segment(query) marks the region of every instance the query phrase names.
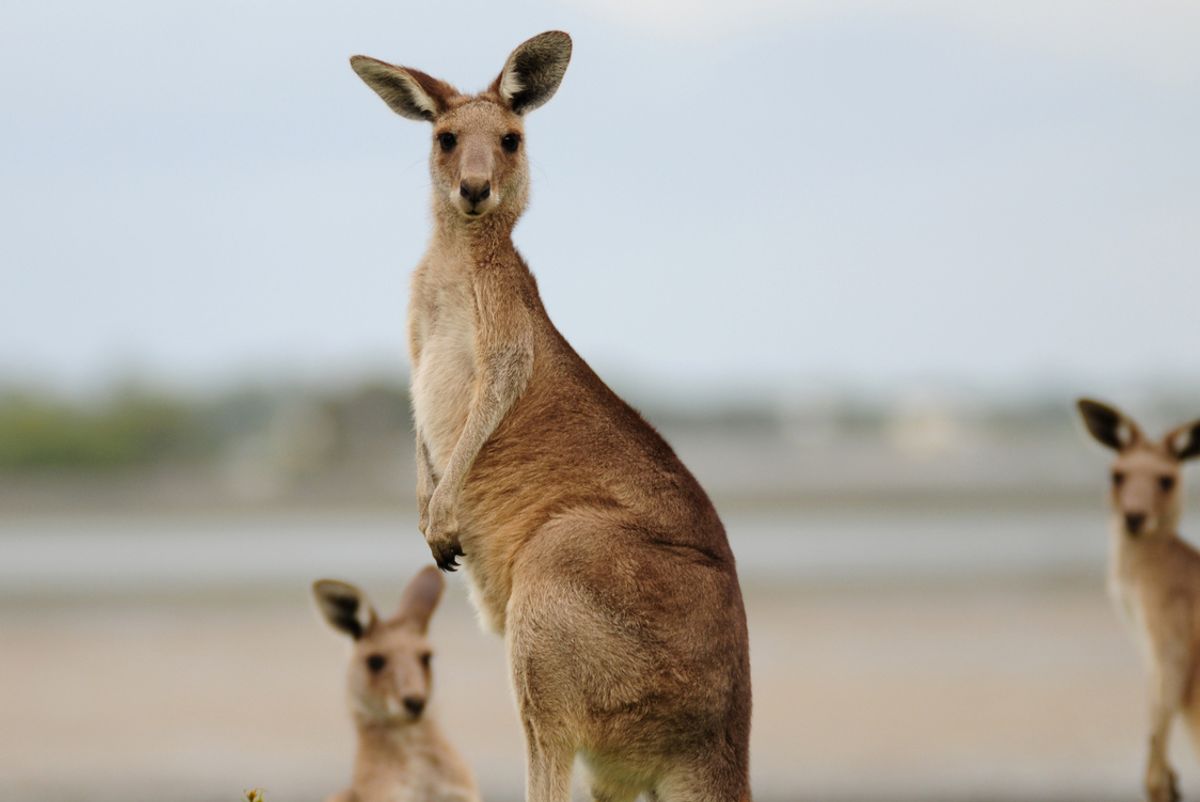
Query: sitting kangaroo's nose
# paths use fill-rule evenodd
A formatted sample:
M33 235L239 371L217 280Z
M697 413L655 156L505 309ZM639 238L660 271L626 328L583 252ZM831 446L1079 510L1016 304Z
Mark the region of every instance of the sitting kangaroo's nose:
M404 707L415 717L421 714L425 706L425 699L418 697L408 696L403 699Z
M1146 515L1143 513L1127 513L1125 516L1125 524L1129 533L1133 535L1139 535L1146 521Z
M474 205L486 199L490 196L490 181L486 180L475 180L465 179L460 182L460 195Z

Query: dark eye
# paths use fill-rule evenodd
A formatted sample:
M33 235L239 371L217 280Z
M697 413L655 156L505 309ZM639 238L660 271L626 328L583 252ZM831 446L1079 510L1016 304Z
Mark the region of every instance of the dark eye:
M422 666L426 669L430 668L432 653L426 652L420 655L419 659Z
M1125 480L1125 473L1118 471L1114 471L1112 474L1112 484L1116 489L1122 486Z
M1176 481L1174 477L1165 475L1159 477L1159 485L1163 492L1170 492L1175 486Z
M448 132L445 132L438 134L437 139L442 150L446 152L453 150L457 143L457 139L455 134Z
M501 143L502 147L506 152L513 153L518 149L520 142L520 135L513 133L505 134L501 139Z
M380 654L371 654L366 659L366 664L369 670L373 673L377 673L383 670L387 663L386 657Z

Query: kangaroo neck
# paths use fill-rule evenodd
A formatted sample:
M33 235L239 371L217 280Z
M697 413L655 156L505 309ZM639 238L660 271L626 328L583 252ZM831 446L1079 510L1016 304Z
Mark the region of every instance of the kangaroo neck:
M358 740L358 754L360 758L385 757L393 757L399 755L411 756L414 747L429 740L436 731L436 724L427 716L415 722L397 724L357 721L356 725Z
M512 232L517 216L498 210L476 219L466 219L454 211L440 211L435 216L434 246L441 252L456 255L459 260L465 261L471 270L488 270L506 267L520 262L512 241Z

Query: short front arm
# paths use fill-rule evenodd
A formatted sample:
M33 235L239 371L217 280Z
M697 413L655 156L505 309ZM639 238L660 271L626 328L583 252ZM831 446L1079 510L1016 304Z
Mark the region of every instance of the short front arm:
M457 567L456 557L463 554L458 539L457 509L460 492L478 455L525 390L532 374L534 358L532 328L527 309L510 292L506 293L485 276L477 291L476 349L477 371L473 397L464 426L429 501L427 524L423 531L439 567L450 571Z
M418 431L415 436L416 442L416 452L415 457L417 477L417 494L419 517L419 528L423 532L427 529L430 497L436 488L436 482L431 460L423 435Z

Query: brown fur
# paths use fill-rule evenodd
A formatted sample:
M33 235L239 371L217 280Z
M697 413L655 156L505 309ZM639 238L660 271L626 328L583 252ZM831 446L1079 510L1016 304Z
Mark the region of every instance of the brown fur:
M1134 421L1110 406L1084 399L1079 402L1079 411L1090 433L1101 443L1117 451L1110 480L1110 501L1114 515L1109 584L1110 593L1141 645L1149 673L1151 705L1149 751L1144 781L1148 802L1174 802L1179 798L1175 774L1167 762L1167 741L1174 716L1181 711L1193 732L1193 745L1200 749L1200 697L1195 684L1200 667L1200 553L1179 536L1177 528L1182 505L1180 462L1196 456L1200 440L1200 420L1174 430L1158 443L1147 439Z
M556 90L571 49L567 35L551 31L517 48L488 92L476 96L450 95L417 101L443 110L435 116L431 167L435 229L427 253L413 275L409 322L422 530L439 565L452 569L463 554L471 579L473 596L485 624L506 636L514 690L528 745L528 799L532 802L567 802L573 758L580 753L590 768L595 799L622 802L647 791L663 802L745 802L748 798L748 744L751 703L747 629L734 562L722 524L704 491L655 430L605 385L557 331L542 305L535 280L512 243L511 232L527 201L528 175L521 111L537 107ZM485 209L472 206L457 190L485 185L492 190ZM515 154L501 147L507 134L523 137ZM438 142L442 134L455 134L458 144L447 153ZM383 96L388 87L361 70L355 69Z
M357 734L357 747L351 787L328 798L327 802L479 802L474 776L445 737L427 708L432 682L431 665L432 649L426 637L428 623L445 584L437 570L431 566L414 576L395 615L382 621L362 592L354 586L333 580L320 580L312 587L320 609L330 625L354 639L354 648L347 674L348 699ZM370 661L383 661L373 669Z

